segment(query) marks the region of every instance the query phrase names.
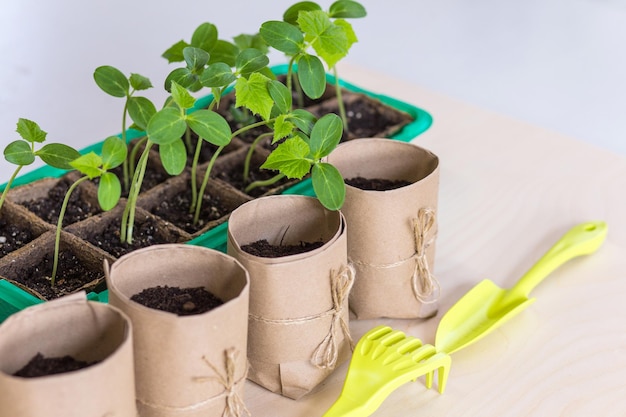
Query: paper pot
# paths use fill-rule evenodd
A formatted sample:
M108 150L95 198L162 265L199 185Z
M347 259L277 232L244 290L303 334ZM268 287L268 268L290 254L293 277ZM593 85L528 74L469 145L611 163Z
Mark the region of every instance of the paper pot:
M228 227L228 253L239 260L249 272L251 281L248 353L250 364L249 379L274 392L296 399L309 392L330 374L334 368L346 360L350 352L351 342L348 326L348 295L354 278L347 263L347 249L346 230L343 217L339 212L328 211L315 199L310 197L282 195L259 198L244 204L232 213ZM264 238L272 245L324 241L322 246L309 252L275 258L254 256L242 250L242 246Z
M153 246L135 251L118 259L107 272L107 282L109 290L109 302L124 311L133 322L135 346L135 370L137 390L137 403L141 417L201 416L206 417L237 417L244 414L243 390L248 368L246 358L249 289L248 275L239 262L227 255L214 250L185 244L167 244ZM202 314L182 316L149 308L130 300L134 294L158 285L162 286L203 287L223 301L222 305Z
M340 144L328 158L328 162L335 165L345 179L359 177L410 181L410 185L387 191L367 191L347 185L345 205L341 208L349 227L348 244L349 259L356 271L355 283L350 298L350 308L359 319L384 317L395 318L425 318L436 313L439 294L439 286L433 272L437 226L437 206L439 179L439 158L429 151L413 144L383 139L360 139Z
M133 365L132 330L130 322L126 315L116 308L106 304L87 301L83 292L28 308L11 316L0 327L0 415L10 417L136 417ZM12 375L26 365L38 352L47 357L61 357L69 355L75 359L95 364L77 371L32 378L17 377Z

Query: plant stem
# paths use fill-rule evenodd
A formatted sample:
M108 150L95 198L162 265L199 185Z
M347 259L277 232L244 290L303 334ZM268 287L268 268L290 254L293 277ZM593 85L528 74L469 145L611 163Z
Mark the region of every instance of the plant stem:
M248 182L250 167L251 159L254 152L260 141L265 138L273 135L272 131L264 134L259 135L250 146L245 158L244 165L243 178L244 184Z
M123 170L123 178L124 190L129 191L130 171L129 165L133 162L129 162L127 157L123 162L122 168ZM125 144L127 143L126 130L126 123L128 108L128 103L131 95L127 96L124 106L122 121L122 139Z
M333 73L335 80L335 84L336 94L339 112L343 123L344 131L347 135L348 131L348 122L344 103L342 97L342 91L336 67L333 67Z
M13 182L22 168L23 166L24 165L19 165L10 178L6 186L2 192L2 194L0 198L0 210L2 206L11 187Z
M232 133L231 138L233 138L243 133L256 127L267 125L273 122L277 119L275 118L271 118L273 119L259 121L243 127L239 129Z
M130 178L134 177L135 169L134 161L136 160L137 154L142 144L143 144L148 140L147 136L138 140L134 146L132 148L130 154L129 161L131 161L130 165L130 169L129 172Z
M191 190L192 194L190 207L189 212L193 212L198 197L197 180L196 175L197 177L197 171L198 163L203 143L203 139L199 136L198 139L192 163L191 172Z
M90 178L87 176L83 176L74 182L67 191L63 201L61 209L59 213L55 237L55 242L53 263L53 267L51 277L51 286L54 287L55 283L58 266L60 246L60 241L63 219L72 193L76 188L79 184Z
M205 190L209 180L211 171L216 160L219 155L226 145L223 145L218 148L213 155L207 167L195 206L194 220L193 221L194 225L198 223L201 210L201 207Z
M281 179L285 177L285 175L281 173L279 173L273 177L266 180L262 180L256 181L250 184L246 187L244 191L248 193L255 188L259 187L272 185Z
M303 108L304 106L304 93L303 91L297 74L294 74L294 88L296 92L296 96L299 108Z
M126 205L124 209L121 221L120 240L128 244L132 243L132 237L134 225L134 220L136 208L136 204L146 170L149 152L153 144L148 138L142 154L137 165L137 168L134 174Z

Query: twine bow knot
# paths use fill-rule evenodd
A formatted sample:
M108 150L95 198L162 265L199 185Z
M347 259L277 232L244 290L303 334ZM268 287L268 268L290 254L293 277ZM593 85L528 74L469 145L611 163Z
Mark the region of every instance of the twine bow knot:
M335 369L339 354L338 329L340 328L353 350L353 342L348 325L344 318L344 306L354 282L355 271L352 265L346 265L336 274L331 269L331 291L333 306L331 324L327 335L318 346L314 352L311 361L316 366L321 369Z
M423 303L430 303L437 300L440 288L438 281L431 272L428 263L426 252L428 248L434 241L436 237L436 231L434 228L436 220L435 211L431 208L421 208L418 212L417 218L413 219L413 226L415 238L415 268L411 280L413 292L416 298Z
M232 347L225 351L225 368L226 372L224 376L206 357L202 358L207 365L211 368L216 375L215 377L208 377L196 378L197 381L204 381L210 379L217 379L225 388L224 394L226 397L226 406L221 417L240 417L245 414L251 416L236 388L239 381L235 381L235 368L238 351ZM246 375L240 380L245 382Z

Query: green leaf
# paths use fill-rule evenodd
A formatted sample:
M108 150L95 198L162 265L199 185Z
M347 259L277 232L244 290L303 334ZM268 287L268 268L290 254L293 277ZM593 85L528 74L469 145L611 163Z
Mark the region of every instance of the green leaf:
M101 66L95 69L93 76L96 83L103 91L112 96L117 97L124 97L128 95L130 86L129 82L125 75L119 70L111 66Z
M238 72L243 75L247 75L251 73L259 70L265 67L269 64L269 59L264 53L259 50L252 48L247 48L240 52L236 59L236 64L235 66Z
M39 150L34 153L41 158L44 162L53 167L61 169L72 169L70 162L80 157L80 153L70 146L58 143L51 143L44 146Z
M135 90L139 91L148 89L153 87L153 86L149 78L135 73L131 73L129 79L131 87Z
M209 61L210 56L208 52L207 52L202 49L194 47L186 47L183 51L184 58L188 69L193 73L197 73L202 71Z
M71 166L76 169L83 174L88 176L90 180L91 179L98 177L102 174L102 170L100 168L103 163L102 158L93 151L81 156L70 162Z
M310 137L310 146L314 159L318 160L328 155L337 146L341 139L343 131L343 124L340 117L333 113L328 113L318 120L313 127Z
M331 20L325 12L321 10L314 10L310 11L304 11L299 14L297 21L300 28L305 35L305 39L310 42L311 42L323 34L332 24Z
M201 49L209 53L216 43L218 38L218 30L216 26L210 23L202 23L194 32L191 39L191 46Z
M315 51L326 63L328 67L332 67L342 58L348 53L349 47L348 36L343 26L334 24L324 12L315 11L301 13L298 21L302 29L305 33L305 38L312 46Z
M235 76L232 72L231 67L226 64L222 62L216 62L218 63L211 64L206 68L200 77L200 81L203 86L208 87L224 87L230 84L236 80Z
M217 146L224 146L231 142L231 131L228 122L219 114L213 111L204 109L200 109L186 116L186 120L189 127L201 138Z
M323 206L330 210L338 210L342 207L345 200L345 183L339 171L333 166L327 163L318 163L313 166L311 177L314 191L318 199Z
M358 18L365 17L367 14L366 9L359 3L355 1L347 0L339 0L330 5L329 12L330 17L339 18Z
M254 48L259 50L266 54L269 52L268 46L260 35L258 33L253 35L247 34L242 34L238 35L233 38L236 46L241 50L249 48Z
M271 98L273 99L274 103L281 113L287 113L291 111L292 103L292 97L291 93L287 87L281 82L277 80L271 80L268 85L268 90Z
M334 26L341 29L345 34L347 41L347 47L345 51L342 49L338 52L334 54L329 52L325 53L323 57L328 66L332 67L347 55L347 51L351 48L352 45L358 41L355 33L350 23L342 19L336 19L334 22Z
M236 63L236 58L239 53L239 48L235 45L229 42L222 40L218 40L215 45L210 52L210 57L209 64L220 62L224 63L231 67L234 67Z
M273 137L272 144L276 143L279 140L288 136L294 131L295 125L287 120L287 115L282 114L277 117L273 127L274 133Z
M118 136L110 136L103 142L102 151L102 169L107 170L117 167L123 163L127 156L127 145Z
M194 74L187 68L178 68L169 73L164 83L165 90L171 93L171 83L175 82L182 86L186 88L191 89L194 84L198 82L198 75Z
M288 23L279 21L270 21L263 23L260 29L260 34L268 45L280 51L292 56L298 54L303 48L304 37L301 31L296 27Z
M196 99L190 94L188 90L173 80L171 84L171 89L172 97L174 101L179 107L184 109L188 109L194 106Z
M303 1L295 4L288 8L283 15L283 20L288 23L295 25L297 24L298 15L300 11L304 11L321 10L321 6L314 2L310 1Z
M17 124L16 132L25 140L32 143L36 142L41 143L45 141L47 133L41 129L37 123L29 119L19 118Z
M176 62L180 62L184 61L183 49L186 47L191 46L186 42L182 40L173 45L162 54L162 57L168 60L168 63Z
M9 143L4 150L4 155L6 160L12 164L24 166L32 164L35 160L35 155L32 150L30 145L26 142L22 140L16 140L16 141Z
M326 76L324 67L320 59L315 56L307 54L303 54L298 61L298 78L305 94L312 99L316 99L322 96L326 87Z
M313 127L317 119L313 114L303 109L296 109L288 115L289 120L295 124L298 128L301 131L308 136L310 135Z
M187 127L183 116L181 115L180 110L174 107L166 107L156 113L149 121L146 131L150 140L156 144L163 145L174 142L183 135Z
M130 97L128 104L128 112L135 125L141 130L145 131L148 123L150 119L157 111L155 105L148 99L144 97L139 96L137 97Z
M159 151L160 159L166 172L171 175L178 175L184 170L187 159L186 147L183 141L180 137L179 139L169 143L159 145Z
M235 107L244 106L253 112L260 115L264 120L268 120L274 103L269 93L268 87L269 79L263 75L256 73L252 73L248 80L242 77L238 79L235 85L236 99Z
M121 186L119 178L114 173L106 172L101 176L98 188L98 200L102 210L106 211L110 210L116 206L121 196Z
M311 169L311 162L307 157L310 152L309 146L301 137L294 137L286 140L277 147L267 158L261 168L267 169L278 170L289 178L295 178L300 179L306 175Z

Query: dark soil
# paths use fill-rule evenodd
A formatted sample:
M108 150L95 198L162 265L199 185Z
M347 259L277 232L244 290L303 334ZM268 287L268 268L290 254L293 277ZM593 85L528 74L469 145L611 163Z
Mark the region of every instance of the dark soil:
M194 212L189 213L191 198L191 188L186 188L185 192L177 195L168 200L164 200L150 212L164 219L178 227L190 233L194 233L200 230L209 222L220 218L230 213L230 211L222 202L219 196L212 195L208 193L203 194L203 202L201 206L201 213L197 224L193 223Z
M102 233L86 236L85 240L102 249L115 257L120 257L132 251L142 248L157 244L173 243L162 236L159 232L157 222L150 218L142 222L135 221L134 229L131 244L121 242L120 237L121 223L120 218L116 218L109 223Z
M349 136L344 131L342 142L351 138L359 138L380 137L389 128L395 126L404 121L402 115L395 112L381 111L382 103L370 100L350 100L345 103L346 116L348 120L348 126ZM339 115L339 111L335 99L322 104L314 109L314 113L318 118L327 113L334 113Z
M319 241L317 242L301 242L296 245L271 245L267 240L263 239L242 246L241 249L250 254L256 256L270 258L274 258L286 256L308 252L323 246L324 242Z
M363 190L382 191L386 191L396 189L412 184L412 182L404 180L392 180L376 178L372 178L354 177L356 178L344 179L345 183L349 185Z
M14 276L7 276L7 278L12 279L41 294L45 299L50 300L74 292L85 285L103 276L102 270L90 270L83 264L75 254L70 251L61 251L59 258L59 262L55 286L52 288L50 280L53 264L53 254L50 253L44 256L43 260L40 264L28 266Z
M35 238L32 231L18 227L12 224L8 224L5 220L0 218L0 258L1 258L25 245Z
M25 207L47 222L56 225L65 195L71 185L71 181L62 177L57 184L49 190L47 198L38 200L33 200L21 203ZM82 191L78 186L72 193L63 220L63 227L85 219L102 211L97 203L93 204L85 200L81 197Z
M151 308L176 314L180 316L200 314L211 310L223 304L224 302L203 287L185 288L162 286L147 288L139 293L132 296L131 300Z
M86 368L98 362L89 363L77 360L70 356L45 358L41 353L37 353L24 367L13 374L15 376L29 378L58 374L74 371Z

